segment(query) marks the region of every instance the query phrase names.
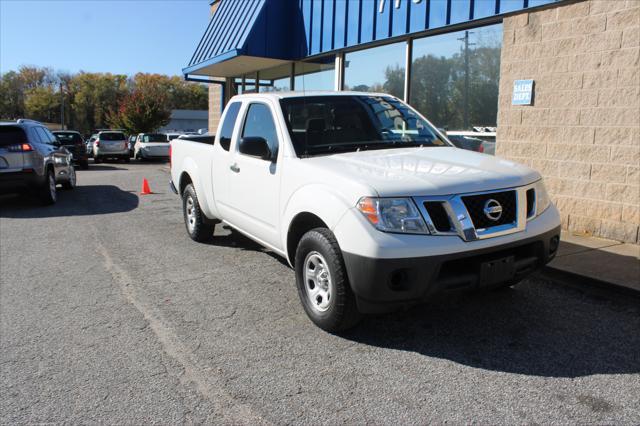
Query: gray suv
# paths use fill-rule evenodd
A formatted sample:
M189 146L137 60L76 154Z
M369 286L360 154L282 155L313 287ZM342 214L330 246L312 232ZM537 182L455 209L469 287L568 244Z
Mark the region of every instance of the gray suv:
M0 122L0 193L19 193L24 191L35 192L44 204L53 204L57 201L56 187L59 183L66 189L73 189L76 184L76 174L72 162L72 155L43 124L32 120L21 119L14 122Z

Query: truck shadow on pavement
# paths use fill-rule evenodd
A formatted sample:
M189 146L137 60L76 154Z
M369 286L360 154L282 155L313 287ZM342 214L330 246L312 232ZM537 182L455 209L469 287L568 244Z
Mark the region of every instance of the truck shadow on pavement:
M454 298L446 297L407 311L375 317L366 317L358 327L342 335L346 339L372 346L417 353L481 369L535 376L572 378L600 374L640 374L640 299L628 298L610 299L534 278L514 288L493 293L469 294Z
M82 185L70 191L59 189L57 195L57 202L49 206L43 206L35 197L24 195L0 195L0 217L7 218L39 218L96 215L126 212L133 210L138 206L139 200L137 194L121 190L119 187L112 185Z
M226 225L217 224L215 228L215 237L208 244L219 247L224 247L233 248L241 250L260 252L266 254L279 262L288 268L290 266L285 259L277 254L270 251L244 235L230 227Z

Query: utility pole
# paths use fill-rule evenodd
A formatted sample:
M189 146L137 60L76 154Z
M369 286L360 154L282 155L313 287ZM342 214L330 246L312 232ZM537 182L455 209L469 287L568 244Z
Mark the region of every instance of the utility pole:
M59 88L60 86L61 102L61 130L65 130L64 110L65 104L64 106L65 101L63 87L62 83L61 81Z
M469 89L470 79L469 50L469 46L475 45L475 43L469 43L469 35L474 33L469 31L465 31L464 37L457 39L464 42L464 52L465 74L464 96L463 115L463 124L464 130L468 130L470 128L469 119Z

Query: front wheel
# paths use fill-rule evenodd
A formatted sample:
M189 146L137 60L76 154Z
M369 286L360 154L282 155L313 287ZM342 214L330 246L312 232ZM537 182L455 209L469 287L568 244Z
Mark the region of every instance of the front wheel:
M76 186L76 178L77 180L75 169L74 167L70 167L69 170L69 176L67 181L62 184L62 187L67 190L73 190Z
M44 183L40 189L40 199L43 205L50 205L56 203L57 199L56 183L55 179L55 175L53 169L48 169L46 178Z
M316 325L328 332L338 332L355 326L361 320L361 315L357 308L354 295L349 284L345 266L339 246L332 232L325 228L316 228L304 234L297 248L295 259L296 279L299 297L308 316Z
M182 196L183 202L183 213L186 229L191 239L198 242L204 242L212 240L215 225L211 224L205 222L205 217L200 208L197 196L194 188L192 184L189 184L185 189Z

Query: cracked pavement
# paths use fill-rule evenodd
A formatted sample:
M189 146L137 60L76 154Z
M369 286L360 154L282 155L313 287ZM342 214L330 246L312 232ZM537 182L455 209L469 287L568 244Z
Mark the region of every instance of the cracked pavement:
M508 291L443 297L405 312L367 318L357 329L340 336L327 334L308 322L296 295L293 272L282 260L235 232L218 225L213 244L192 243L184 229L179 199L167 190L168 166L158 163L106 164L78 172L79 187L73 192L60 191L58 205L44 208L27 199L0 196L0 424L45 422L133 424L146 423L321 424L349 423L401 424L428 423L640 423L640 300L599 291L582 291L535 277ZM143 176L149 179L154 195L137 197Z

